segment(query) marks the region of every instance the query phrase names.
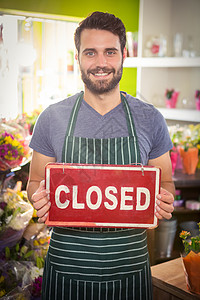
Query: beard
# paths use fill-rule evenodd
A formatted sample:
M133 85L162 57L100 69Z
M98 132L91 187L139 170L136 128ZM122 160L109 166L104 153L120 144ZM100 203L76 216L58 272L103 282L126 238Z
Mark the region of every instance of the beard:
M114 89L117 86L121 79L123 70L123 66L122 63L120 67L117 71L113 68L102 68L98 67L94 69L91 69L87 70L87 74L80 66L81 76L82 80L86 86L92 93L100 95L101 94L107 93ZM99 72L100 71L104 73L113 73L113 77L111 80L107 79L100 80L96 80L96 82L94 82L89 78L90 74L95 74Z

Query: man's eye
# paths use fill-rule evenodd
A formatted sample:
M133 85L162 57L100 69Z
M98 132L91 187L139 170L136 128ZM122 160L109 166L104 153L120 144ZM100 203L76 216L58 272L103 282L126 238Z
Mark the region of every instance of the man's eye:
M115 54L115 51L107 51L107 55L109 55L110 56Z
M94 56L94 52L86 52L86 56Z

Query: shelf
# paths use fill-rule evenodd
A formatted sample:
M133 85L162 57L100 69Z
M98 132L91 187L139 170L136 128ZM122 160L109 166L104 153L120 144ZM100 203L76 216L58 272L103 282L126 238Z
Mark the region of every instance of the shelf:
M196 110L182 109L171 109L163 108L159 108L157 109L161 112L165 119L170 120L184 121L191 122L195 122L200 123L200 111Z
M175 215L178 214L199 214L200 216L200 210L195 210L187 209L183 207L176 207L174 210L173 214Z
M173 175L173 180L175 184L176 188L184 188L199 187L200 189L200 170L198 170L195 172L196 173L191 175L185 174L181 171L183 170L176 170L174 176Z
M127 57L124 63L124 67L130 68L139 67L152 67L150 68L174 67L200 67L200 57L191 58L179 57Z

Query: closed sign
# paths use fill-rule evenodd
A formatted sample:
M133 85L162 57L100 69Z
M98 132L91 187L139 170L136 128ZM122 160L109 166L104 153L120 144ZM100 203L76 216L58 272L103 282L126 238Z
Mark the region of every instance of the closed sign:
M51 207L49 213L46 224L51 226L86 227L137 227L146 228L157 225L157 219L154 214L156 196L160 190L160 169L155 167L127 165L96 165L51 163L46 166L46 187L50 192Z

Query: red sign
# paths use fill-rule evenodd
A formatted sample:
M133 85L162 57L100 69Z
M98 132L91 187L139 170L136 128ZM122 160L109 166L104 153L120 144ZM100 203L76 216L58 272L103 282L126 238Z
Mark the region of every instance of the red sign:
M46 187L50 192L51 207L49 213L46 223L51 226L86 227L136 227L147 228L157 225L157 219L154 213L156 196L160 191L160 169L155 167L127 165L103 165L69 164L54 163L46 165Z

